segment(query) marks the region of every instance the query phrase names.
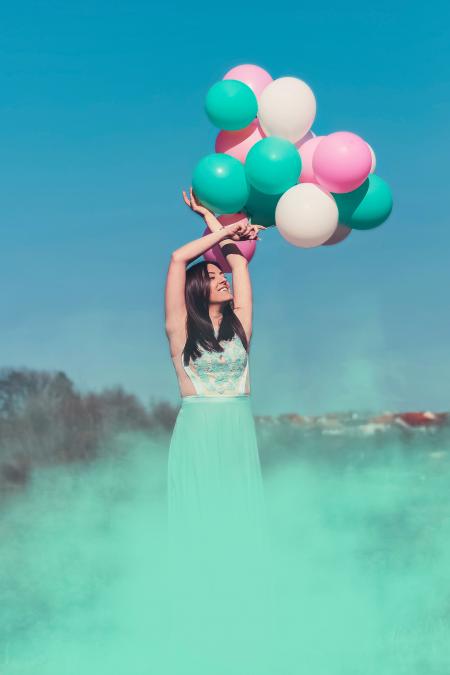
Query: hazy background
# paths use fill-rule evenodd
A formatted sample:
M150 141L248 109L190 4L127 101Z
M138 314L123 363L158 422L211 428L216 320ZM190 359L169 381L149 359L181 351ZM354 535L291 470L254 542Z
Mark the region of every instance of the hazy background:
M448 4L395 3L323 2L316 8L292 3L269 5L196 3L97 2L23 2L0 10L0 317L0 365L65 371L82 391L121 383L146 402L153 397L178 402L178 389L164 334L163 289L170 250L202 232L202 224L182 203L181 190L188 187L195 162L214 148L215 131L202 110L207 89L237 63L254 62L268 69L274 77L290 74L307 80L316 95L319 109L313 129L319 134L345 129L362 134L375 149L379 174L392 185L395 207L388 223L371 232L355 232L341 245L313 250L295 249L274 231L266 231L251 266L255 292L255 326L251 359L254 410L259 414L294 410L307 414L349 409L449 409L449 358L448 267L450 236L446 206L450 100L448 44Z

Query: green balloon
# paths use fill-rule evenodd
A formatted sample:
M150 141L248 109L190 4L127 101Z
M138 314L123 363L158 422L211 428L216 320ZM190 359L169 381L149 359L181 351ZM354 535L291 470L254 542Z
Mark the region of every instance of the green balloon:
M195 167L192 182L192 186L195 194L202 204L217 214L238 213L244 206L249 196L249 187L243 164L232 156L222 153L213 153L202 158Z
M382 224L386 220L390 214L393 206L392 194L389 186L381 177L371 173L361 186L352 192L339 194L332 193L338 207L339 213L339 222L353 229L362 230L367 230L375 228Z
M297 148L290 141L274 136L270 136L259 141L251 148L247 156L245 167L249 182L258 190L266 194L277 195L281 194L297 183L301 172L301 159Z
M272 195L263 193L250 186L250 192L249 197L245 206L245 211L251 218L252 223L262 225L266 227L275 226L275 210L281 194Z
M206 97L205 106L206 113L213 124L221 129L232 131L241 129L246 127L253 121L257 114L258 106L256 96L250 87L241 81L235 80L222 80L213 85L209 90Z

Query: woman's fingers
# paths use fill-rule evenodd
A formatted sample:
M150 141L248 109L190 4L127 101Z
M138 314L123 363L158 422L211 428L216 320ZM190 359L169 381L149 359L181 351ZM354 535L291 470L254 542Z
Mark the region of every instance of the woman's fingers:
M191 187L189 193L190 191L190 198L188 198L186 191L183 190L183 197L185 202L192 210L197 211L198 211L199 207L192 189L192 187Z
M260 229L267 229L263 226L255 225L250 225L249 228L248 233L249 239L253 240L255 239L259 239L258 234Z
M234 241L251 239L249 240L259 239L258 235L259 231L263 229L267 229L265 226L253 224L245 223L247 224L239 224L237 223L234 229L234 231L231 237Z
M192 187L191 186L190 191L191 203L194 210L198 210L199 209L199 205L197 201L197 199L193 191Z
M253 227L253 232L252 239L256 239L261 240L261 239L258 235L260 231L260 230L264 230L268 228L266 226L258 225L254 224L256 225L251 226Z
M237 231L238 234L240 239L244 239L248 238L248 237L250 230L248 226L244 225L239 225L239 229Z

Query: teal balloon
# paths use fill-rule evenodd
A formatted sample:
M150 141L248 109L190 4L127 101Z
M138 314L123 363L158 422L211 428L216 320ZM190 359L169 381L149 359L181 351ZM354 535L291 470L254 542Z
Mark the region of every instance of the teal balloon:
M255 119L258 109L258 105L256 97L251 88L243 82L236 80L222 80L213 85L209 90L206 97L205 106L206 113L213 124L221 129L230 131L239 130L247 126Z
M247 202L249 194L249 186L243 164L232 156L222 153L213 153L202 158L195 167L192 182L193 191L200 202L215 213L223 214L239 212Z
M259 141L251 148L247 156L245 167L248 179L252 186L261 192L274 195L281 194L297 183L301 172L302 165L300 155L294 144L287 140L274 136L270 136Z
M348 193L332 193L338 207L339 213L339 222L353 229L362 230L367 230L375 228L382 224L389 216L392 210L393 204L392 194L389 186L381 177L371 173L360 187L353 191Z
M271 195L260 192L250 185L250 193L244 209L250 217L253 224L258 224L267 227L275 226L275 210L278 202L282 194Z

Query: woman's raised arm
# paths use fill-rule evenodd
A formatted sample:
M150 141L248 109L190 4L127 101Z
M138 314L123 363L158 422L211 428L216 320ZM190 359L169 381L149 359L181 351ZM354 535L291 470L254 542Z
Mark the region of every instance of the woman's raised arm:
M179 332L185 330L186 316L185 293L186 267L188 263L200 256L213 246L226 239L235 236L239 229L239 225L233 224L219 229L207 235L194 240L177 249L172 253L166 281L165 296L165 323L166 333L170 337Z
M201 255L228 235L224 228L222 231L212 233L204 237L191 241L173 252L171 257L167 275L165 293L165 322L166 332L169 336L175 332L185 327L186 316L185 293L186 268L187 264Z
M236 225L236 233L232 236L225 237L218 243L232 271L234 307L234 311L240 320L249 342L252 334L252 289L250 276L248 268L248 262L236 245L234 240L245 239L259 239L258 234L259 230L267 228L263 226L246 224L247 225ZM190 200L183 194L185 200L192 210L202 215L209 228L213 233L224 229L212 212L198 203L191 189Z
M166 333L170 339L179 334L183 340L185 336L186 324L185 285L187 264L204 253L214 245L219 244L232 270L233 282L234 310L240 320L249 340L251 335L252 313L252 291L247 262L234 242L243 238L252 239L257 238L259 229L267 229L262 226L256 225L241 225L236 223L223 227L211 211L197 202L191 187L189 199L183 190L183 196L185 203L193 210L202 216L210 229L211 233L194 240L177 249L172 253L167 276L165 295L165 323Z

